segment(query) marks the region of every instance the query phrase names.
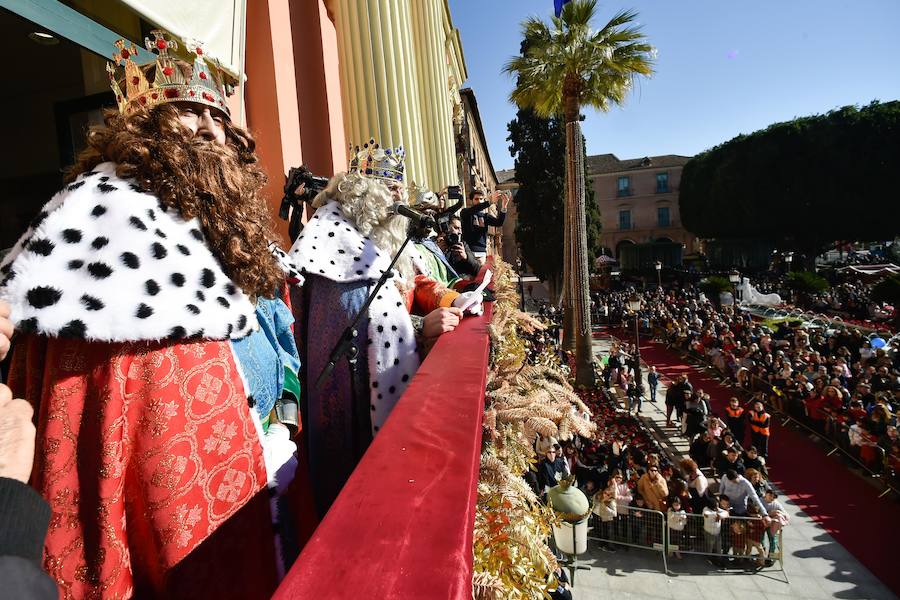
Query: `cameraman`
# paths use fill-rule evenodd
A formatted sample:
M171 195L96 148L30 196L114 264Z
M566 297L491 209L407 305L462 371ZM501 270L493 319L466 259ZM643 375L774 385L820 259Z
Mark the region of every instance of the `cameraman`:
M494 199L499 198L498 215L494 216L484 211L492 204L491 200L484 200L484 192L476 189L471 191L469 198L471 206L461 210L460 214L464 241L469 245L474 255L482 262L486 259L488 226L501 227L505 221L507 207L510 196L502 192L494 192L490 198Z
M476 277L480 271L481 264L469 246L462 238L462 224L459 216L452 216L449 221L449 232L441 237L441 247L448 260L455 271L461 276Z

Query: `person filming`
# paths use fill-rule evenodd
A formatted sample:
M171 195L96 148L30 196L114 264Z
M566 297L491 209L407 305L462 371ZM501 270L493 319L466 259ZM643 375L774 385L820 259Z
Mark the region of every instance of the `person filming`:
M489 226L501 227L505 221L509 195L502 192L494 192L489 200L484 200L484 192L476 189L469 194L470 206L460 211L463 239L470 247L475 256L483 263L487 255L487 238ZM499 200L498 215L495 216L485 211L495 200Z

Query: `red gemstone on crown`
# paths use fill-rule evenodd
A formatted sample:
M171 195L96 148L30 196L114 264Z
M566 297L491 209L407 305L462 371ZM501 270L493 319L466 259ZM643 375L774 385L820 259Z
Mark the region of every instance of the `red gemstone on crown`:
M203 51L201 47L197 47L196 49L196 53L199 57L200 56L203 54Z
M191 90L188 91L190 97L191 96L193 97L195 94L196 93L192 90Z
M207 79L207 75L205 72L201 71L200 73L199 71L199 78L205 80Z
M120 53L120 54L123 59L127 59L130 57L130 53L127 49L123 48L122 49Z
M168 77L172 75L173 71L172 67L166 66L168 67L164 67L163 71L164 75Z
M140 81L140 80L139 76L133 76L131 82L134 85L138 85Z
M156 93L152 93L151 96L152 99L156 100L158 98L158 94Z
M143 105L147 104L147 100L146 96L142 96L139 98L139 102Z
M175 98L179 97L179 93L177 89L172 88L168 88L164 90L164 94L166 98Z
M167 42L163 39L159 39L156 41L156 45L158 49L163 50L167 48Z

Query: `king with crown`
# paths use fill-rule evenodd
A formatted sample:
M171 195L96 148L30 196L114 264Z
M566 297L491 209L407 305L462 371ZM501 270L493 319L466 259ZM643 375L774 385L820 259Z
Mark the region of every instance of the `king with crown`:
M65 598L269 598L311 522L312 509L294 450L300 365L285 286L301 282L288 257L274 246L267 207L260 194L266 179L259 166L252 137L229 119L224 72L194 43L185 44L190 61L175 56L179 44L158 31L145 43L155 59L143 67L135 63L136 48L119 41L109 73L118 108L105 113L105 124L88 132L87 147L67 175L67 186L50 200L0 266L0 298L11 304L16 333L9 383L16 395L34 404L38 434L32 484L50 504L52 511L43 564Z
M394 204L406 201L404 148L382 148L373 140L353 150L348 172L336 175L312 203L317 209L289 252L306 279L301 289L291 291L297 323L295 332L305 372L306 414L304 419L313 493L320 516L325 513L417 371L422 353L440 335L455 328L464 312L478 312L481 307L481 294L455 292L425 275L427 268L410 244L399 257L386 285L377 293L358 324L353 342L359 353L354 366L342 359L320 386L315 384L329 361L332 348L364 306L368 294L387 269L406 238L408 219L394 212Z

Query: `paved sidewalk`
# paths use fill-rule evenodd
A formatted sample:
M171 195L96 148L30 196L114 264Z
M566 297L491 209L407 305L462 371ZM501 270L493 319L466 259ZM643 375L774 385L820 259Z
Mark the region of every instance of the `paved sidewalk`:
M669 574L663 573L663 563L660 553L634 549L609 553L600 551L595 542L589 542L589 552L581 557L579 564L592 566L590 570L576 571L573 595L576 600L591 600L613 596L621 600L681 599L690 600L725 600L749 598L760 600L786 600L790 598L826 598L887 600L898 598L823 529L786 498L781 498L791 516L791 524L784 529L785 559L785 574L774 568L752 573L735 570L721 571L710 566L703 557L686 555L682 560L669 557ZM686 455L688 442L676 434L675 428L665 428L664 401L664 385L668 381L662 380L656 405L644 401L641 417L667 449L677 457ZM606 355L611 341L609 336L593 340L595 355Z

